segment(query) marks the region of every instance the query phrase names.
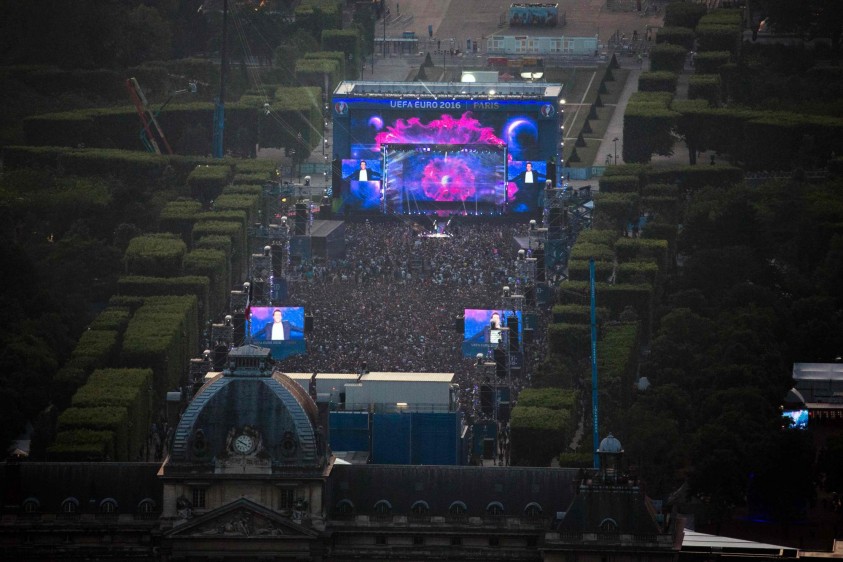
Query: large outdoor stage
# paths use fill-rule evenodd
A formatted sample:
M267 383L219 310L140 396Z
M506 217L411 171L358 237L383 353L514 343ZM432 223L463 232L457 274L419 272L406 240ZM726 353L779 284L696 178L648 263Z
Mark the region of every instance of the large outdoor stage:
M493 217L526 217L540 213L546 181L558 186L562 147L562 112L561 85L544 83L487 83L341 82L333 94L332 107L335 162L339 168L334 175L333 193L342 200L338 213L347 217L387 215L421 215Z

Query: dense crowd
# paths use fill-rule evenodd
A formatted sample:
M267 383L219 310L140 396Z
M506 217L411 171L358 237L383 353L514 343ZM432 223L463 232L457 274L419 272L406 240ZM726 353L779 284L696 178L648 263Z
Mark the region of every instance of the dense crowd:
M308 355L286 358L281 368L289 372L318 372L341 373L369 371L428 372L454 372L462 388L471 390L478 377L475 359L461 357L463 334L456 329L456 320L466 308L501 309L502 286L515 284L517 247L513 236L526 235L526 226L502 225L456 225L444 230L446 236L424 237L416 226L406 223L346 223L346 250L344 259L296 267L289 277L289 303L304 307L314 318L314 327L308 338Z

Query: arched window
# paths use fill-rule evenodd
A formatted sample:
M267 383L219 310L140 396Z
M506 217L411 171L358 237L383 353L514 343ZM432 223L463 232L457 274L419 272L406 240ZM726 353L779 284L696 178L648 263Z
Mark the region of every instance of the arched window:
M78 514L79 510L79 501L74 497L68 497L62 502L61 507L61 513L67 515L71 515Z
M100 514L107 515L116 515L118 510L118 505L116 501L112 498L106 498L101 501L99 505L99 510Z
M40 503L38 499L33 497L27 497L22 503L22 509L23 513L28 514L37 514L40 510Z
M542 517L542 509L541 505L535 502L531 502L525 507L524 512L524 516L529 519L538 519Z
M347 499L343 499L338 502L335 508L335 512L337 516L342 517L350 517L354 515L354 506L352 502Z
M461 501L454 501L449 507L449 516L453 518L463 518L467 516L467 507L465 503Z
M494 501L487 504L486 511L487 515L495 517L498 516L502 516L504 513L504 507L500 502Z
M138 503L137 510L137 517L143 519L150 519L154 517L157 511L157 504L153 499L149 498L145 498Z
M608 533L614 533L618 532L618 525L616 521L611 518L605 518L600 522L599 527L600 531Z
M429 514L430 510L429 505L426 501L422 500L418 500L411 505L411 511L413 515L421 516L425 516Z
M379 500L374 506L374 512L376 516L381 517L389 517L392 512L392 507L391 503L386 500Z

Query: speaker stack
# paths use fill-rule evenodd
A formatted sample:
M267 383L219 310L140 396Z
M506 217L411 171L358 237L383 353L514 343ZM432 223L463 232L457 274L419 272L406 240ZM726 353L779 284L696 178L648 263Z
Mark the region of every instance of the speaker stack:
M294 235L305 235L307 232L307 205L304 203L295 203L294 230Z

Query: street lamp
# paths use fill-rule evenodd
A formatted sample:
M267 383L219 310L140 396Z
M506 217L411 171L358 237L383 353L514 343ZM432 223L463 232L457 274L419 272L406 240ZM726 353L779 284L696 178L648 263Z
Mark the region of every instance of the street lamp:
M613 139L614 147L614 164L617 164L617 143L619 139L620 138L616 137Z

